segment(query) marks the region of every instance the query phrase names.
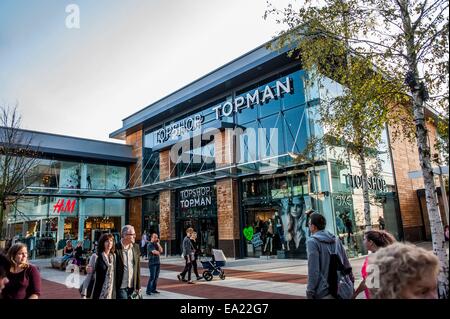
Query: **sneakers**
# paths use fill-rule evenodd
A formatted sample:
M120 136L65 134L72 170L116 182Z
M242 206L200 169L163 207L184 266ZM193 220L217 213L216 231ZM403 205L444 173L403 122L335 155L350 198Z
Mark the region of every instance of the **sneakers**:
M147 296L151 296L151 293L147 292L146 293Z
M160 294L160 292L156 290L151 293L155 294Z
M195 283L191 280L187 281L188 284L193 284Z
M199 276L198 278L197 276L197 280L199 280L203 279L203 276Z
M182 277L180 273L179 275L177 275L178 280L182 282L187 282L187 280Z

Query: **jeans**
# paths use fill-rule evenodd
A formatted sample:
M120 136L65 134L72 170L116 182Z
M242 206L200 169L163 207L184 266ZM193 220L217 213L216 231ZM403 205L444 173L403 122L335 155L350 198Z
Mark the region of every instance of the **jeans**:
M117 292L116 299L129 299L131 295L134 291L134 288L121 288L123 289L118 289Z
M146 292L148 294L153 293L156 291L157 281L159 277L160 269L160 264L149 264L150 277L148 281Z

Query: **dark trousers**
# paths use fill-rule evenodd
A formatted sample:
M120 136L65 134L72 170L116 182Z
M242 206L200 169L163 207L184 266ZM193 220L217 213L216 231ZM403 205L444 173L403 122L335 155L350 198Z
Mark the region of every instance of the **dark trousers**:
M190 256L184 256L185 260L185 267L182 273L180 274L183 280L187 272L188 275L188 281L192 280L191 279L191 273L192 265L192 261Z
M157 281L159 277L160 269L160 264L149 264L150 277L148 281L146 292L147 294L154 293L156 290L157 285Z
M134 289L132 288L125 288L121 289L118 289L117 291L116 298L119 299L129 299L131 295L134 291Z
M193 273L195 274L198 279L200 277L198 273L197 266L198 266L197 263L197 258L196 256L192 262Z

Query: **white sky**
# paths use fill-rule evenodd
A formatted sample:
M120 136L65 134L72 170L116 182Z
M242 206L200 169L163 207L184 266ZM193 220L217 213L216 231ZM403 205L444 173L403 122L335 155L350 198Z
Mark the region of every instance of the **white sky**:
M127 1L85 0L62 1L56 0L27 1L23 0L1 0L0 6L0 105L14 105L17 100L22 118L22 128L60 134L112 141L108 137L109 133L121 127L122 119L213 70L266 42L282 28L271 21L264 21L262 17L266 7L266 0L131 0ZM66 5L76 3L80 9L80 29L69 29L65 27ZM276 1L279 8L284 1Z

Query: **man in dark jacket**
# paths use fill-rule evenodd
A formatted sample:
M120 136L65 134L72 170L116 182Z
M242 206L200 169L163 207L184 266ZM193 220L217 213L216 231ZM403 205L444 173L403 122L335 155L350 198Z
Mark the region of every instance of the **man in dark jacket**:
M183 241L182 246L182 253L184 257L185 261L185 267L182 273L181 273L176 277L181 281L186 281L185 277L186 273L188 274L188 278L187 283L191 284L195 283L191 280L191 276L192 262L193 262L195 258L194 254L195 252L191 242L190 238L193 232L193 228L188 228L186 231L186 236Z
M117 299L129 299L133 293L140 293L141 288L140 281L140 250L139 245L135 243L136 234L133 226L129 225L125 225L121 231L121 241L116 246L116 269L115 273L117 293L116 294Z
M329 268L330 266L331 254L334 254L336 246L337 244L337 254L343 264L344 268L349 269L351 266L346 255L344 248L340 240L334 235L325 229L326 223L325 217L323 215L316 213L311 213L309 220L309 228L312 235L307 242L308 264L308 281L306 294L308 299L329 299L333 298L329 290L328 277Z

